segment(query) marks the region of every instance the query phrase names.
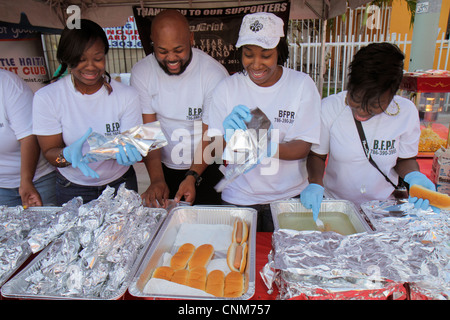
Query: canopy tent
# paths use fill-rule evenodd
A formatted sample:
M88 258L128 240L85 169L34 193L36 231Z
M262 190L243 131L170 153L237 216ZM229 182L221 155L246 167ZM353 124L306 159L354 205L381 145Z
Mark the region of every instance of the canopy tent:
M202 0L174 0L170 1L150 0L144 0L138 1L128 0L18 0L10 1L2 0L0 3L0 21L18 24L20 23L22 13L24 13L32 26L36 26L50 28L63 28L68 17L67 8L71 5L77 5L81 10L81 17L95 21L103 27L110 27L123 26L126 22L128 17L133 15L132 6L149 6L165 8L211 8L241 6L264 4L268 4L275 1L246 1L242 0L234 1ZM291 6L290 19L321 19L326 20L342 14L346 12L347 4L350 8L354 8L371 1L367 0L291 0Z
M11 1L1 0L0 5L0 22L19 24L25 27L34 28L62 29L66 24L67 19L75 12L66 10L72 5L78 6L82 18L93 20L103 27L115 27L125 25L128 18L133 15L133 6L164 8L193 9L198 8L212 8L261 5L273 3L278 1L246 1L242 0L234 1L202 0L173 0L169 1L153 0L142 0L138 1L128 0L17 0ZM321 59L318 89L322 92L325 67L324 57L325 53L325 33L327 20L345 13L348 7L353 9L371 1L369 0L290 0L290 19L320 19L323 25L321 39L322 43L320 55Z

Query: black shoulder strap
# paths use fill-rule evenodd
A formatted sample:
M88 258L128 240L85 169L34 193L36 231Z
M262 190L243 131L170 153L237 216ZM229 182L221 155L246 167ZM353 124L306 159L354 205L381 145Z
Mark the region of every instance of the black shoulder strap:
M397 188L397 184L396 186L379 168L372 158L370 152L370 148L369 148L361 122L353 117L359 134L362 146L364 150L366 156L369 161L384 177L394 188Z

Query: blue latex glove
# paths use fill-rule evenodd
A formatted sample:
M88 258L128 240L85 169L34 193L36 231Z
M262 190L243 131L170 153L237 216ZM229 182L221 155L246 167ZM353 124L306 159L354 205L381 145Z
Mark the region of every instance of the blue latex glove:
M82 149L83 145L89 136L92 132L92 128L89 128L83 136L69 146L68 146L63 149L63 154L65 159L72 164L72 167L80 169L85 176L89 176L93 178L99 178L99 175L85 163L81 161L83 157L82 153Z
M127 143L124 148L121 144L117 145L119 151L116 155L116 159L117 161L120 165L129 166L134 164L137 162L142 160L142 157L140 153L136 148L136 147L132 145Z
M300 196L300 200L304 207L308 209L312 209L314 222L318 217L322 200L323 200L324 189L321 185L317 184L311 183L301 192Z
M404 176L404 181L406 182L411 186L415 184L422 186L432 191L436 191L436 188L433 182L427 178L427 176L417 171L413 171ZM424 210L427 210L429 206L429 199L422 199L415 197L409 197L409 202L414 204L415 208L420 208ZM439 213L441 209L431 206L433 210L437 213Z
M251 113L249 108L243 105L237 105L232 111L225 119L223 122L223 126L225 133L225 141L228 142L234 133L234 131L238 129L247 130L247 127L245 123L250 121L252 117Z

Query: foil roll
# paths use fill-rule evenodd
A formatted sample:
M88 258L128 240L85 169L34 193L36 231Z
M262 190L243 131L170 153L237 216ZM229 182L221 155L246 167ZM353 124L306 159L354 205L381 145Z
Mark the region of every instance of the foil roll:
M449 299L450 295L450 234L448 213L434 214L427 212L419 212L421 209L410 209L411 217L408 213L401 218L386 217L392 223L384 222L384 227L373 233L361 233L345 236L332 232L306 231L297 231L285 229L276 230L273 234L272 247L267 263L260 272L262 278L270 293L277 286L279 290L279 299L288 299L303 295L314 297L329 295L330 293L368 290L381 299L392 293L393 287L400 288L407 282L418 292L432 299Z
M222 159L227 161L227 169L222 180L214 187L219 193L237 177L253 169L263 158L267 157L267 151L271 141L271 130L272 126L271 122L263 112L258 108L251 110L252 117L250 121L246 122L247 130L237 129L233 134L227 143L223 153Z
M159 120L154 122L148 123L136 126L119 134L112 137L105 136L93 131L87 140L90 147L90 150L83 156L82 161L86 163L106 160L111 159L116 159L116 154L119 152L118 145L122 145L126 152L126 144L133 145L144 158L150 151L161 148L167 145L167 140L160 126Z

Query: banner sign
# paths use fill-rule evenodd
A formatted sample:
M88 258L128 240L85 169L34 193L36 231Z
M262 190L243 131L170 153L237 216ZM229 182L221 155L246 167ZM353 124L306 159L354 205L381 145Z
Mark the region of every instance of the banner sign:
M46 84L43 82L49 79L41 39L40 33L9 24L5 23L0 23L0 68L14 73L20 76L30 87L35 92Z
M142 45L137 27L133 16L130 16L123 27L103 28L106 34L110 48L115 48L138 49L143 49Z
M196 9L177 9L188 19L191 31L194 33L194 47L202 50L220 62L231 73L237 70L238 62L235 58L235 44L237 41L242 18L247 14L259 12L268 12L273 13L283 19L284 23L285 35L288 27L290 5L288 1L281 1L268 4L222 8ZM134 16L144 50L147 55L153 52L150 35L152 19L161 11L166 9L161 8L134 6L133 9Z

